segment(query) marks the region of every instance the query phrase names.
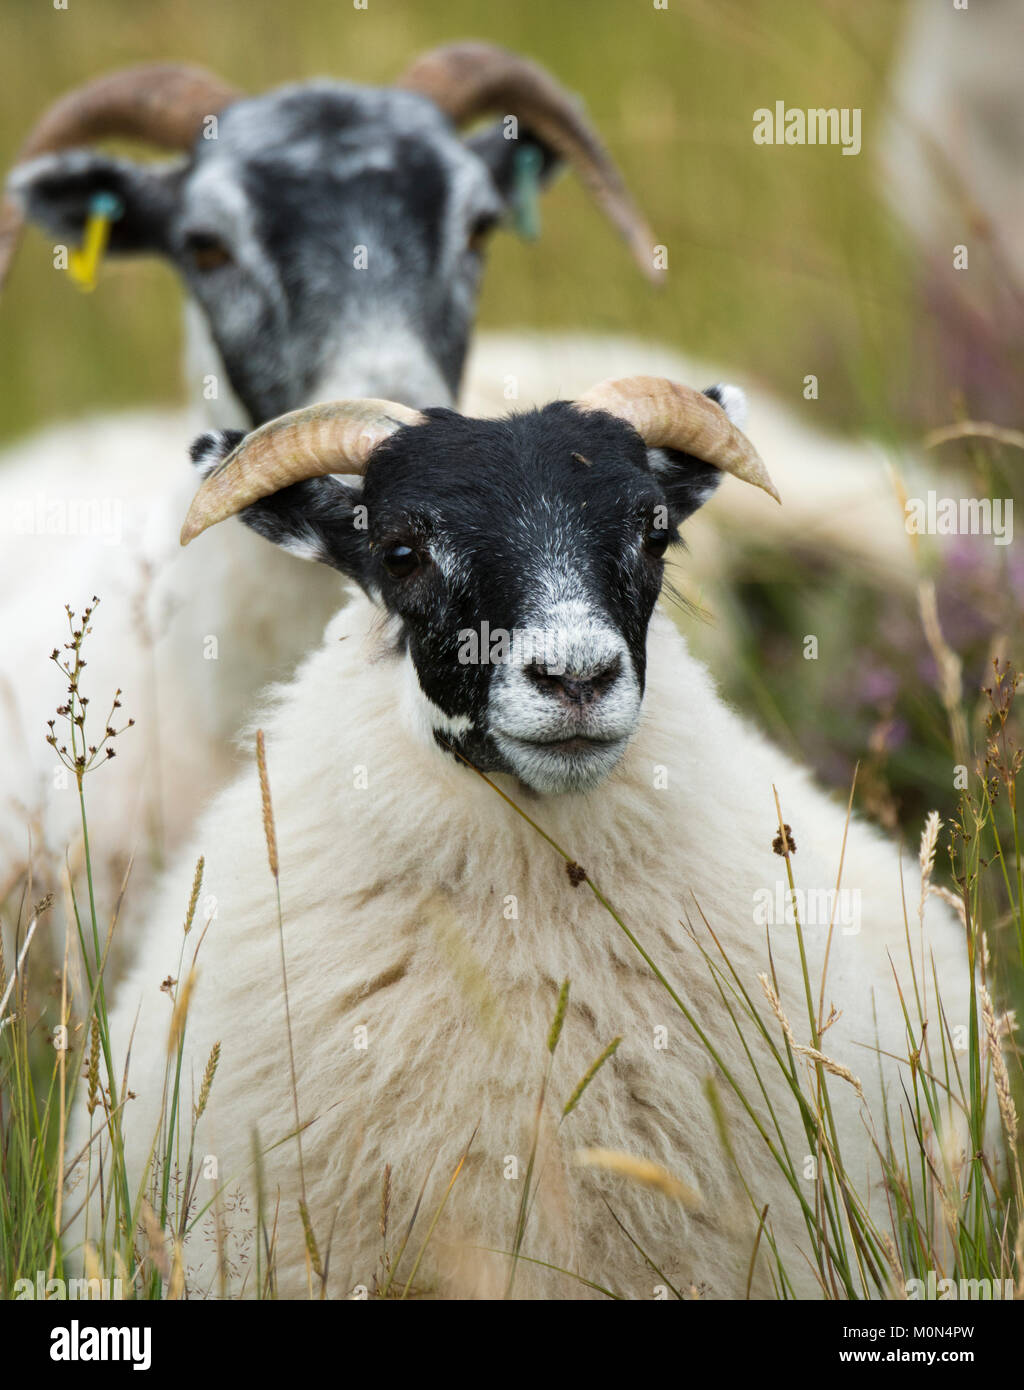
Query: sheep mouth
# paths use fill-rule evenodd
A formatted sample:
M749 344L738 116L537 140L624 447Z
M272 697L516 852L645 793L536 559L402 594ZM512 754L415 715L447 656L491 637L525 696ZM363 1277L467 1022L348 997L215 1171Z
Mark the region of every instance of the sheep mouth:
M626 742L622 736L603 737L577 734L551 739L529 739L502 732L503 738L524 748L545 754L578 755L606 751L613 746Z
M509 771L528 787L540 794L585 793L600 784L618 763L629 742L629 736L600 736L576 734L550 739L525 738L504 732L495 736L495 741Z

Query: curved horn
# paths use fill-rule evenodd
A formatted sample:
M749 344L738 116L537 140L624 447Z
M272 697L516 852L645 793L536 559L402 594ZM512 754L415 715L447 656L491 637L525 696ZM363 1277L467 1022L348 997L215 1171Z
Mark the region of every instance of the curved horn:
M429 97L459 126L483 114L514 114L572 166L595 201L624 238L643 272L655 283L663 282L663 272L654 268L652 258L654 238L599 136L581 113L579 103L540 66L523 57L495 45L479 42L464 42L438 47L416 59L395 84Z
M91 143L106 137L121 136L172 150L189 150L206 116L220 111L242 94L202 68L179 64L154 63L135 66L100 77L64 95L42 116L22 146L15 163L21 163L44 154ZM1 289L19 241L23 223L21 211L9 197L0 210L0 285Z
M209 474L192 500L179 540L183 547L206 529L291 484L334 473L363 474L372 451L400 427L423 424L426 416L406 406L385 400L367 399L322 403L275 418L251 433Z
M605 381L574 402L577 408L585 410L603 410L624 420L635 428L649 447L675 449L689 454L765 491L780 503L781 498L764 464L748 439L731 421L719 405L703 393L661 378L639 376Z

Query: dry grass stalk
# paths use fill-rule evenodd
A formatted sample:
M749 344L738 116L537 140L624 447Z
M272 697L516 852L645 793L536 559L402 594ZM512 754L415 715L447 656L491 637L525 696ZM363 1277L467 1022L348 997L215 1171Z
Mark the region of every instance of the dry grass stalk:
M173 1242L170 1274L166 1296L168 1300L176 1301L181 1299L184 1291L185 1277L182 1242L176 1237Z
M691 1210L697 1210L702 1205L700 1194L653 1161L618 1151L601 1148L588 1148L575 1151L575 1161L579 1166L592 1167L615 1173L641 1185L648 1187L680 1202Z
M1001 1118L1011 1154L1015 1152L1018 1129L1018 1120L1005 1061L1001 1048L999 1031L990 994L984 985L979 985L979 991L986 1049L991 1059L995 1087Z
M766 973L759 973L758 978L770 1007L782 1027L785 1036L791 1047L795 1050L800 1046L796 1041L792 1028L784 1011L769 977Z
M964 420L954 424L934 429L924 437L923 446L927 449L932 449L944 443L965 438L985 438L1012 447L1024 449L1024 431L999 426L987 421Z
M147 1239L149 1257L162 1278L168 1280L171 1272L166 1246L165 1235L155 1211L149 1202L144 1197L139 1205L143 1228Z
M190 971L183 986L179 989L176 997L168 1039L167 1052L169 1057L174 1054L183 1035L191 998L197 976L197 971L194 966Z
M98 1017L94 1013L92 1021L87 1080L88 1089L87 1112L91 1117L99 1103L99 1074L100 1034Z
M821 1065L825 1071L844 1080L853 1087L861 1100L865 1099L861 1082L848 1068L813 1047L800 1044L796 1041L793 1031L767 974L761 973L758 978L770 1006L783 1029L784 1034L793 1052Z
M206 1107L219 1060L221 1043L217 1041L213 1046L205 1069L198 1102L196 1107L195 1118L196 1122L202 1116Z
M927 891L929 896L937 896L957 912L962 925L966 928L966 911L962 897L943 886L929 883Z
M183 933L187 936L192 927L201 887L204 869L204 857L200 856L197 862Z
M277 879L279 872L279 866L275 827L266 762L264 734L260 729L257 734L257 760L262 802L263 822L268 852L268 860L272 875Z
M955 761L959 764L966 764L968 760L967 752L969 744L966 720L962 706L962 664L960 659L948 644L941 629L934 582L922 579L918 587L919 606L924 633L937 667L939 691L950 725Z
M90 1281L94 1280L101 1281L103 1276L102 1269L95 1243L88 1240L85 1245L83 1257L85 1277Z
M382 1177L380 1215L380 1232L382 1239L386 1242L387 1237L392 1196L392 1168L388 1162L384 1168Z
M886 1231L880 1231L880 1241L891 1276L891 1292L894 1299L901 1300L907 1300L907 1284L905 1272L900 1264L895 1244L890 1234Z
M852 1086L861 1100L865 1101L862 1085L858 1078L845 1066L818 1050L810 1046L798 1045L796 1051L801 1055L821 1065L825 1071L845 1081Z
M13 975L7 983L0 1001L0 1019L2 1017L16 981L22 973L26 957L38 924L38 916L33 916L28 928L24 942L17 958Z
M921 837L919 853L919 862L921 875L922 907L932 877L937 842L942 823L937 811L932 811L927 817Z

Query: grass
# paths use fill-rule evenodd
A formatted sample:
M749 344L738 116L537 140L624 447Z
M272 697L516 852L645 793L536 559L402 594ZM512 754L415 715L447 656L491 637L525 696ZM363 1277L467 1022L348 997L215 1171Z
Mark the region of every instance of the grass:
M861 1088L859 1079L829 1056L824 1008L828 950L821 979L810 977L799 912L793 921L803 967L806 1044L799 1042L800 1021L786 1012L772 966L755 980L742 977L701 904L689 930L751 1068L752 1086L732 1070L644 944L643 930L528 813L491 782L492 789L563 859L574 882L587 888L644 961L715 1065L707 1088L708 1116L731 1163L737 1161L721 1095L728 1090L763 1140L803 1216L809 1257L823 1298L904 1297L912 1279L990 1280L1024 1290L1022 1153L1018 1114L1022 1077L1016 1016L1005 1009L1024 969L1024 898L1017 798L1024 761L1017 704L1024 677L997 661L985 694L988 711L971 777L944 829L937 813L928 816L919 848L920 898L905 904L906 958L893 962L905 1022L904 1087L910 1124L896 1127L888 1114L871 1115L872 1140L885 1177L885 1220L867 1210L847 1166L832 1103L836 1086ZM330 1283L332 1231L313 1231L304 1195L297 1077L292 1064L296 1148L300 1178L297 1204L265 1209L259 1140L254 1138L257 1252L254 1286L232 1276L226 1203L236 1174L226 1175L211 1199L200 1203L195 1162L196 1126L216 1085L219 1042L209 1056L198 1099L190 1109L182 1096L182 1056L205 927L196 922L204 862L198 862L184 917L177 976L164 982L173 1003L160 1120L140 1172L127 1162L129 1058L114 1055L104 974L121 903L104 929L92 887L87 789L128 724L91 744L83 655L97 601L78 616L68 610L69 640L53 654L69 684L57 717L67 725L66 743L52 723L48 738L77 779L85 853L86 900L64 874L66 930L54 1031L47 1037L42 1020L50 1005L32 967L39 921L55 904L23 908L9 979L0 975L0 1296L14 1296L20 1278L73 1276L83 1264L87 1277L119 1279L124 1296L147 1300L202 1295L187 1274L187 1243L212 1212L219 1249L217 1292L275 1297L280 1223L298 1222L304 1233L306 1291L317 1298L345 1293ZM548 1035L529 1158L508 1246L505 1297L513 1296L520 1264L544 1265L529 1254L536 1192L546 1161L538 1141L553 1105L557 1128L586 1098L587 1086L619 1045L612 1039L560 1105L550 1098L551 1065L566 1023L571 981L563 982ZM942 1004L942 982L918 946L915 926L932 894L947 900L963 921L972 983L967 1047L955 1041ZM473 1144L471 1135L435 1209L422 1210L429 1170L412 1218L396 1248L388 1246L391 1170L384 1171L381 1200L382 1263L370 1295L402 1299L430 1291L420 1278L426 1253ZM750 1256L750 1281L760 1261L778 1298L792 1297L798 1278L782 1257L756 1176L736 1172L757 1223ZM683 1181L640 1155L591 1149L576 1160L658 1189L686 1205L698 1200ZM268 858L276 895L279 855L261 738L257 744ZM69 1118L83 1091L91 1126L87 1155L68 1153ZM797 1115L816 1170L811 1192L787 1136ZM609 1297L619 1297L604 1270L561 1271L565 1278ZM956 1114L969 1135L965 1154L944 1150L935 1137ZM784 857L790 890L798 888L791 836L780 804L777 850ZM609 1205L608 1215L663 1281L664 1276ZM287 1001L285 926L277 896L282 990ZM83 1205L90 1207L84 1237L69 1234ZM769 1067L784 1077L785 1110L778 1102ZM937 860L946 853L951 888L938 881ZM83 1177L72 1190L65 1180L76 1167ZM695 1294L667 1285L678 1298Z

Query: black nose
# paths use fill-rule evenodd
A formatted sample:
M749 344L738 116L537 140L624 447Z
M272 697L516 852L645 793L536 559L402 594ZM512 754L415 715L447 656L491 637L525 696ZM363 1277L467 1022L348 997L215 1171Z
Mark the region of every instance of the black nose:
M525 676L544 693L557 698L566 704L575 707L583 707L596 702L619 677L622 667L622 657L618 654L610 658L606 665L585 674L568 670L561 672L555 671L540 663L531 663L524 668Z

